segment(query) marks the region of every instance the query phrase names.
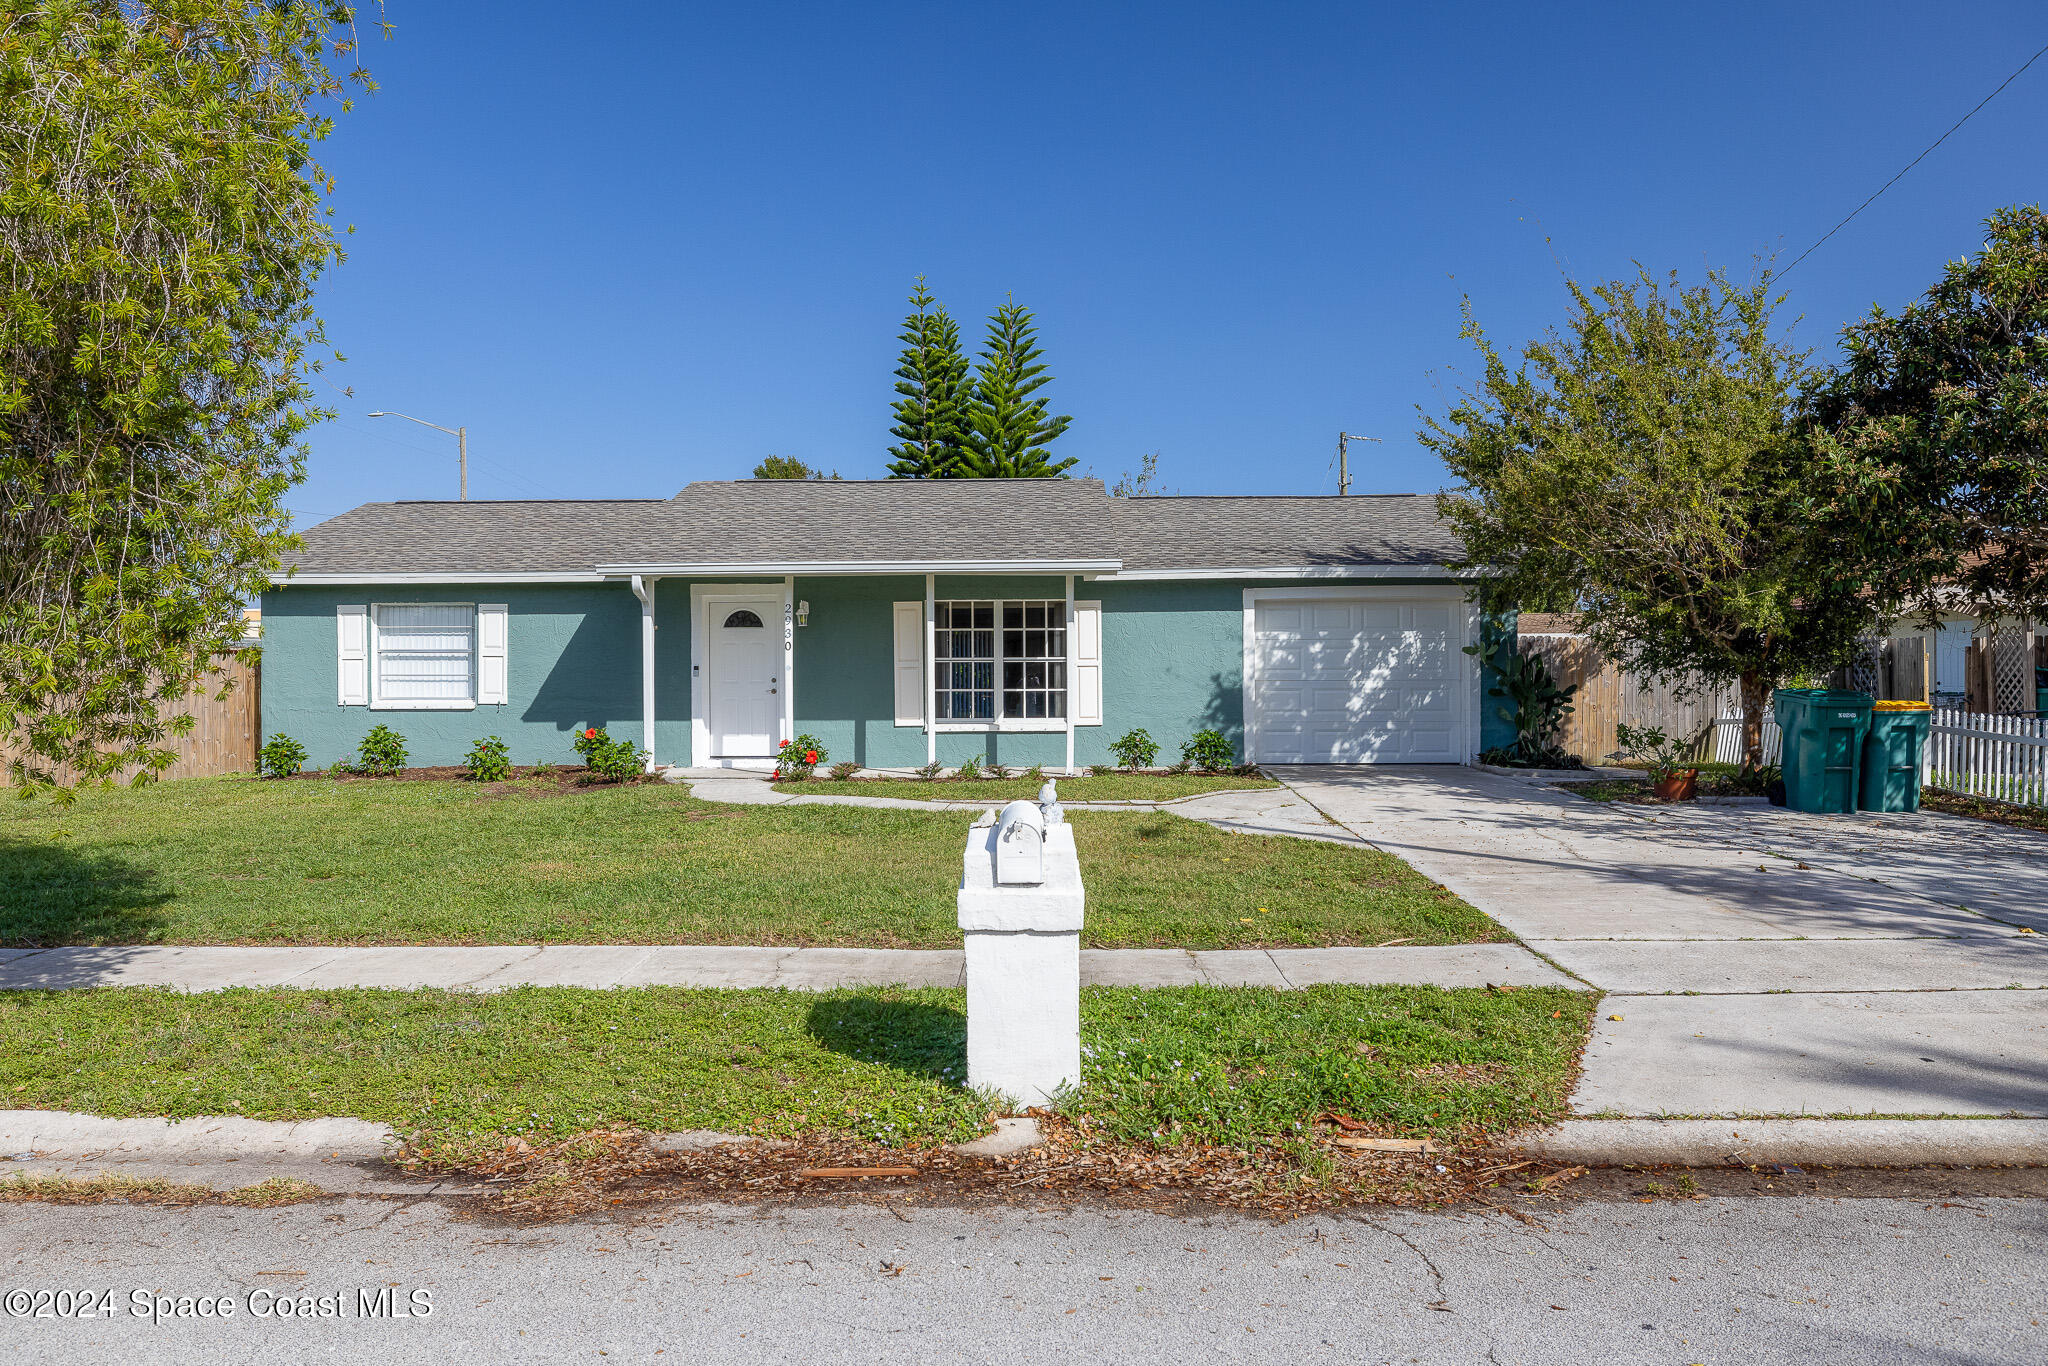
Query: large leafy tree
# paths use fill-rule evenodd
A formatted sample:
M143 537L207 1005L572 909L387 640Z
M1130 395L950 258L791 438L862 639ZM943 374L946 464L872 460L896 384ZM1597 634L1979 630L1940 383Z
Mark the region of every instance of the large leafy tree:
M171 762L164 704L187 696L240 636L239 605L261 590L291 541L282 496L303 474L299 435L318 417L306 380L325 341L310 306L316 275L339 255L322 197L328 181L310 156L356 72L329 66L355 51L350 8L304 0L130 0L12 5L0 19L0 615L0 745L25 792L105 780L131 767L146 779Z
M2048 217L2038 205L2006 207L1987 220L1985 241L1977 255L1952 261L1926 295L1895 315L1880 309L1843 332L1844 363L1814 395L1814 448L1830 486L1824 509L1839 536L1860 544L1871 561L1872 591L1878 598L1931 614L1942 605L1992 617L2006 612L2048 618Z
M829 474L821 469L810 466L800 458L780 455L768 455L754 468L751 477L757 480L786 480L809 481L839 480L841 476L835 471Z
M914 312L907 316L899 338L903 344L894 388L899 397L891 407L896 420L890 431L900 444L888 449L890 476L904 478L942 478L959 476L966 406L972 390L968 359L962 349L958 324L930 292L922 275L910 297Z
M1498 572L1485 591L1495 605L1577 612L1589 637L1607 654L1641 671L1692 686L1739 682L1746 715L1745 762L1761 763L1761 718L1770 686L1841 661L1876 614L1856 555L1819 528L1812 514L1816 491L1797 422L1799 398L1812 373L1807 358L1775 331L1769 281L1740 286L1717 272L1696 288L1645 273L1587 288L1569 282L1571 305L1566 325L1527 345L1512 365L1485 337L1467 305L1465 330L1484 362L1480 381L1418 435L1460 482L1440 498L1440 509L1465 540L1464 566Z
M989 319L987 339L975 377L972 399L967 410L960 468L969 478L1060 477L1078 461L1076 456L1054 462L1047 447L1069 427L1070 416L1050 416L1046 399L1037 392L1051 380L1036 343L1032 313L1012 300L999 308Z

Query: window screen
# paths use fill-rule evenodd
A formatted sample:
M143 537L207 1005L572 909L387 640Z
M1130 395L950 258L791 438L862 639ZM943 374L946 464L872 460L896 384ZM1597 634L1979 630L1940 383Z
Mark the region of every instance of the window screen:
M377 632L375 700L383 702L474 701L475 608L468 604L423 604L419 605L379 605L374 609Z

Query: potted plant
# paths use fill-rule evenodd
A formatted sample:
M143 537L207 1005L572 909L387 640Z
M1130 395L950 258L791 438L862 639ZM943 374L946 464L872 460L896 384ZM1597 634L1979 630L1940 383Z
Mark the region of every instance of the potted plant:
M1662 801L1689 801L1695 797L1698 769L1688 762L1691 742L1669 736L1659 727L1637 727L1622 723L1617 726L1617 737L1620 748L1615 757L1641 762L1648 772L1654 794Z

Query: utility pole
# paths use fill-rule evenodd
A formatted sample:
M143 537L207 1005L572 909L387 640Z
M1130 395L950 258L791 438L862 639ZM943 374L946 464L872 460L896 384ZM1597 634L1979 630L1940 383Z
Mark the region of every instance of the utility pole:
M459 495L461 500L467 501L467 460L466 425L453 429L402 413L382 411L375 411L367 414L369 418L399 417L444 433L456 435L458 439L459 479Z
M1339 431L1337 458L1339 472L1338 485L1338 496L1346 496L1351 481L1348 470L1348 441L1381 442L1381 438L1375 438L1354 435Z

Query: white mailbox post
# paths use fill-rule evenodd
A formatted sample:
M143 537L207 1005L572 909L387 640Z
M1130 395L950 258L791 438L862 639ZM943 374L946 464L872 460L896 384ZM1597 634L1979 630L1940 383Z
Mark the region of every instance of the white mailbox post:
M1084 894L1071 826L1060 819L1056 804L1048 810L1021 800L981 818L968 834L958 901L958 918L965 940L967 1007L967 1069L969 1085L997 1090L1024 1106L1049 1105L1056 1090L1080 1083L1078 939L1084 917Z

